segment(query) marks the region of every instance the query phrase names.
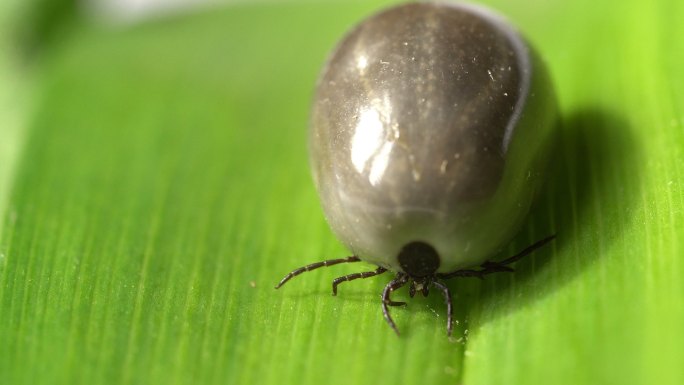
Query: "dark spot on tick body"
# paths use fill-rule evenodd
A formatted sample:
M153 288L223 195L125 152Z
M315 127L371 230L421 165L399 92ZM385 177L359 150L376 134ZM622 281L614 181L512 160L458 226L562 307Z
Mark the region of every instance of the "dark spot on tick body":
M427 243L419 241L415 241L404 246L401 250L398 256L398 261L404 272L405 272L410 276L418 278L430 276L435 274L440 265L440 259L435 249Z

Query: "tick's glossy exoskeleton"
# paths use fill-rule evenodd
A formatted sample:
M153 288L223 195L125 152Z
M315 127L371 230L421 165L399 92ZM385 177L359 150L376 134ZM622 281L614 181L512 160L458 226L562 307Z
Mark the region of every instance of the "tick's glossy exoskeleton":
M545 69L520 35L504 19L479 6L439 3L417 3L393 7L362 22L341 41L329 59L318 82L311 115L310 154L313 175L328 222L339 239L353 252L354 256L312 264L289 273L276 288L302 272L339 263L365 261L378 266L375 270L340 277L333 282L334 295L339 283L391 271L397 274L386 286L382 296L383 313L390 326L398 333L387 306L404 304L390 300L391 292L409 283L411 297L419 290L426 296L431 286L439 289L447 301L448 334L453 330L450 291L440 280L453 277L476 276L513 269L507 266L552 239L543 239L514 256L498 262L489 261L518 230L538 189L555 119L555 101Z

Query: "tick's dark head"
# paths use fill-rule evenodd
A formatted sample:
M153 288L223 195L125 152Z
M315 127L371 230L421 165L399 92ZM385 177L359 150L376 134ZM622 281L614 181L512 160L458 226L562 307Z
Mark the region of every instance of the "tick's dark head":
M426 243L421 241L415 241L405 245L398 254L398 261L403 271L413 279L433 276L440 266L440 259L438 253L433 247Z

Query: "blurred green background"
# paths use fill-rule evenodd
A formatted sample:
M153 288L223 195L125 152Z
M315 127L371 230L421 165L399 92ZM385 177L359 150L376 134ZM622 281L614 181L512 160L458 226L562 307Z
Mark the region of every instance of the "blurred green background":
M359 266L341 266L303 276L276 292L272 287L286 272L305 263L348 255L327 228L309 175L306 148L307 111L318 70L335 42L355 23L392 1L227 3L126 22L63 0L8 1L0 9L0 384L418 384L684 384L684 213L684 22L684 2L677 0L639 1L490 0L484 2L505 15L523 31L549 64L559 99L563 123L558 128L561 146L551 163L548 185L509 253L555 231L559 238L549 247L518 263L516 274L452 282L457 322L454 338L445 337L445 311L440 297L416 298L392 313L404 335L397 339L381 316L379 295L389 276L341 286L338 298L330 295L331 278L359 270Z

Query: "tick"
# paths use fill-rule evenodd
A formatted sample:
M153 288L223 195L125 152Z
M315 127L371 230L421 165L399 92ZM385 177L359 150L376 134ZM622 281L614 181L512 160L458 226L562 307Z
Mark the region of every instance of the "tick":
M433 286L443 295L447 308L447 334L453 333L452 295L443 280L456 277L481 277L496 272L512 272L510 265L553 239L553 235L537 242L513 256L496 262L491 260L520 228L540 185L556 117L555 98L543 64L520 34L501 17L480 6L439 3L404 4L378 13L356 26L337 46L324 67L319 78L312 107L310 134L310 160L314 179L329 226L354 255L307 265L285 275L276 288L303 272L342 263L365 261L378 267L373 270L342 276L332 281L333 296L342 282L379 275L388 271L396 274L382 292L382 312L391 329L400 334L387 307L406 304L391 300L391 293L408 284L411 298L419 291L426 297Z

